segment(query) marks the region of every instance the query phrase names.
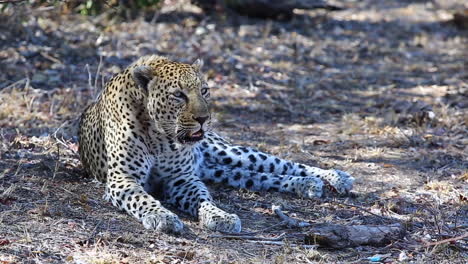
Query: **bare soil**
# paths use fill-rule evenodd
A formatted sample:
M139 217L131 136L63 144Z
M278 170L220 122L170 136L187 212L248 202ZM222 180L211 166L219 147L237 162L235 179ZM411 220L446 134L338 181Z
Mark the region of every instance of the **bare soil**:
M383 1L344 1L345 10L333 12L297 10L291 21L270 21L223 14L208 16L184 2L174 1L153 18L124 21L107 16L86 17L65 12L59 5L54 7L18 4L0 14L0 263L356 263L368 263L371 257L381 263L467 263L467 238L447 243L432 243L466 234L468 229L468 31L452 23L453 14L461 10L465 1ZM347 197L327 197L315 200L299 199L290 195L238 190L219 185L208 185L221 207L240 216L244 230L266 238L286 237L275 245L244 239L227 239L200 228L195 219L179 212L187 227L183 234L176 236L145 230L141 224L102 199L104 187L84 173L76 153L77 145L72 131L63 138L53 134L63 123L76 118L109 78L141 55L160 54L182 62L192 62L199 57L204 59L206 72L212 91L217 130L236 143L252 146L279 156L322 168L335 168L349 172L356 178L353 192ZM371 225L400 223L406 226L406 236L383 247L364 246L339 250L306 244L296 238L308 230L278 226L279 220L271 210L271 204L282 205L285 214L310 223L365 224Z

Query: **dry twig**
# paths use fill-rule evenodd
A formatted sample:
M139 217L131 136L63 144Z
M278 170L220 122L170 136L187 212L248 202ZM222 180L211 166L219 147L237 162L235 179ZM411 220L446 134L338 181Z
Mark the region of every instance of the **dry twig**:
M223 232L221 231L222 234L237 236L250 236L269 231L277 227L285 225L285 222L282 222L275 224L265 228L258 231L253 232L249 232L233 233Z
M462 235L456 237L445 239L439 241L431 242L426 242L424 243L424 247L427 247L434 246L446 243L455 242L459 240L465 240L463 239L468 238L468 232L467 232Z
M280 235L280 236L272 238L265 237L261 237L244 235L237 235L233 234L229 235L211 235L208 237L213 238L221 238L230 239L249 240L268 241L280 241L284 239L285 234L284 233Z
M277 205L272 205L272 211L281 219L283 224L287 225L289 228L296 227L302 228L303 227L307 227L311 226L311 224L307 222L298 220L290 217L286 215L281 211L281 207Z
M271 241L253 240L249 240L246 242L255 243L272 245L276 245L283 246L287 245L291 247L295 247L310 248L315 248L319 247L316 245L294 244L296 243L286 243L282 241Z
M374 213L367 209L361 206L353 204L349 204L333 200L334 201L330 201L335 204L349 207L353 207L358 209L364 212L374 216L378 217L382 219L389 220L393 220L388 217Z

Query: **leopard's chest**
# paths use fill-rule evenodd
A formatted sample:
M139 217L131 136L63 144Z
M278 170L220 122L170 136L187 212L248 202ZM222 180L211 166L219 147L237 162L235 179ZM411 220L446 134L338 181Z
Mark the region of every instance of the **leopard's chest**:
M182 150L162 153L158 155L153 167L154 172L161 178L171 177L175 177L182 174L191 174L196 171L200 164L200 154L194 149L186 149Z

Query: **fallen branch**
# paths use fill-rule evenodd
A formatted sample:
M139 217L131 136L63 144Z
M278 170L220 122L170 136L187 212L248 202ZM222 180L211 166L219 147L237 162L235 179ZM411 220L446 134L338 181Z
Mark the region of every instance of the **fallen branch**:
M402 238L405 232L403 225L399 224L374 226L366 225L354 225L348 226L332 224L321 224L315 225L309 233L304 236L304 242L307 244L317 244L328 247L337 248L355 247L363 245L380 246L388 244L397 239Z
M454 242L460 240L462 240L468 237L468 232L464 234L456 237L445 239L439 241L431 242L426 242L424 243L424 247L427 247L434 246L446 243Z
M366 225L353 225L349 226L334 224L313 224L290 217L283 213L279 205L272 205L272 211L281 219L280 223L273 226L283 225L292 228L303 228L308 227L309 229L304 232L296 234L290 234L286 236L298 242L303 240L304 247L321 245L327 247L338 248L355 247L364 245L377 246L383 246L388 244L397 239L402 238L405 233L404 225L399 223L388 225L380 225L376 226ZM276 245L285 245L285 242L281 241L285 238L284 234L274 238L269 238L254 236L257 232L249 233L214 235L209 237L215 238L236 239L245 240L252 243L258 243Z
M272 205L272 210L282 221L282 223L290 228L296 227L300 227L299 228L311 226L311 224L307 222L298 220L290 217L286 215L281 211L281 207L276 205Z
M221 10L230 9L242 15L261 18L285 18L289 19L292 17L294 9L303 9L308 10L317 9L321 9L333 11L343 9L343 7L329 3L329 1L321 0L242 0L231 1L223 0L192 0L193 3L208 12L213 12L213 10Z
M287 235L283 234L274 238L269 238L247 235L236 234L216 235L212 235L208 237L215 238L234 239L245 240L252 243L258 243L276 245L284 245L283 239L287 237L297 242L303 241L304 247L311 246L321 246L335 248L340 248L355 247L364 245L377 246L383 246L389 244L393 241L402 238L405 233L403 225L399 224L374 226L366 225L353 225L349 226L333 224L318 224L314 225L291 218L285 215L277 208L275 208L278 216L283 219L282 224L294 227L311 227L309 231ZM465 237L457 237L457 239L462 239Z

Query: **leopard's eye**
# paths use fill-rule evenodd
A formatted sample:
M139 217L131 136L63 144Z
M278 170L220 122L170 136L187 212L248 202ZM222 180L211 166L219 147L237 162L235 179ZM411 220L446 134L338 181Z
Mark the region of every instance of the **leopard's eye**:
M185 94L180 91L177 91L172 94L174 97L183 99L185 98Z
M187 97L184 93L180 91L175 91L177 92L173 92L172 95L173 96L177 99L186 99Z
M179 103L183 103L187 102L188 98L187 97L183 92L179 91L176 91L171 94L171 96L172 100L176 101L179 105Z
M201 94L204 95L205 95L209 92L209 88L202 88L201 90Z

